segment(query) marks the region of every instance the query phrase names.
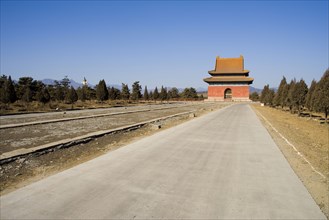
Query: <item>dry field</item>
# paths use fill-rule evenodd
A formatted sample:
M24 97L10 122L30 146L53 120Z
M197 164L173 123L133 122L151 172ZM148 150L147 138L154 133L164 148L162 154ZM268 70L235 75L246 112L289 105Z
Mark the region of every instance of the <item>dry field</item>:
M87 100L83 102L79 100L73 105L67 104L62 102L52 101L46 104L41 103L36 101L30 103L26 103L22 101L17 101L11 104L7 104L0 103L0 115L22 114L38 112L53 112L57 109L64 110L70 110L93 109L106 108L113 107L130 106L134 106L148 104L158 104L154 101L142 101L138 102L119 100L109 100L102 102L95 100Z
M258 104L251 105L265 126L295 172L304 184L325 215L329 218L329 144L329 126L324 124L320 124L320 122L309 117L300 117L281 110L268 107L263 107Z

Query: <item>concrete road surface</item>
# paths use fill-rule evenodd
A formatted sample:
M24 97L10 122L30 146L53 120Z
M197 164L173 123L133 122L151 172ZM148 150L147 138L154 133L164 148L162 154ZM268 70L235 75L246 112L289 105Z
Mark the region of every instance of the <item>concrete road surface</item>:
M251 108L246 104L238 104L206 115L136 142L88 162L40 181L1 197L1 219L63 219L67 218L82 219L149 219L153 218L176 219L273 219L326 219L308 192L291 168Z

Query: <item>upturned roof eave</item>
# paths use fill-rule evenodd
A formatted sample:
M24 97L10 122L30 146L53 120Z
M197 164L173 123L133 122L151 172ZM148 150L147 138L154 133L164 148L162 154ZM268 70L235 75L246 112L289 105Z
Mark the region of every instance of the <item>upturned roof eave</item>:
M250 77L246 77L246 79L233 79L235 78L229 79L215 79L212 77L208 78L203 78L204 82L209 83L217 83L215 82L222 83L230 83L234 82L238 83L241 82L247 82L248 84L252 84L252 83L254 79Z
M211 70L207 72L211 75L215 75L230 74L247 74L251 71L247 70L243 70L242 72L216 72L216 70Z

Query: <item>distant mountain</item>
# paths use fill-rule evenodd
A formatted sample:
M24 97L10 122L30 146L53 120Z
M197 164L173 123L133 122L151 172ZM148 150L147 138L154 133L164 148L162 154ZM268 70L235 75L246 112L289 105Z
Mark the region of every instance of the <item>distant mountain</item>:
M70 85L74 87L76 90L78 87L82 87L84 85L81 83L79 83L75 81L72 79L70 79ZM55 84L55 80L53 79L45 79L41 80L44 84L49 85L53 85ZM122 86L123 85L114 84L110 84L106 86L111 87L113 87L121 90ZM93 88L96 86L88 83L88 85L89 87ZM58 80L56 81L60 81L62 80Z
M54 85L55 84L54 81L56 80L50 79L44 79L42 80L41 80L44 84L49 85Z
M72 79L70 79L70 85L73 86L76 90L78 87L82 87L83 84L81 83L79 83L75 81ZM54 85L56 80L52 79L43 79L42 82L47 85ZM93 88L94 86L95 85L88 84L89 86ZM60 81L62 80L58 80L56 81Z
M249 89L250 94L254 92L257 92L259 95L262 91L262 89L257 88L250 86Z
M250 86L249 89L250 94L254 92L257 92L258 94L262 94L261 93L263 89L261 89ZM277 87L273 87L269 89L271 89L275 91L273 92L277 92L278 88Z
M122 89L122 85L114 84L110 84L106 86L109 87L113 87L120 90Z

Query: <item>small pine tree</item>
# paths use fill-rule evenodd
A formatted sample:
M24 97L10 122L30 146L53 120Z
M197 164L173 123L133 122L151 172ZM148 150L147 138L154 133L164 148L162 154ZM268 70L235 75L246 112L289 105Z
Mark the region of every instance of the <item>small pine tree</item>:
M127 84L122 83L122 85L121 98L124 100L129 100L130 96L130 92L129 88Z
M145 87L143 96L144 100L149 100L149 95L148 90L146 85Z
M289 88L288 93L286 97L286 103L289 108L291 113L293 112L293 108L294 104L293 102L294 98L294 92L296 83L296 79L293 79L289 84Z
M32 77L22 77L20 78L19 78L16 92L18 99L25 101L23 97L26 92L27 86L30 90L31 102L33 96L32 89L31 89L33 82L34 81Z
M265 85L262 91L260 99L262 103L264 103L266 105L273 106L273 102L275 93L273 89L270 89L268 84L266 85Z
M25 91L22 97L22 100L27 103L32 102L32 92L30 88L31 87L27 87L25 90Z
M306 96L306 101L305 105L308 109L310 111L314 110L313 109L313 101L312 97L314 93L317 83L314 79L313 79L311 83L311 85Z
M142 97L141 92L141 88L142 88L139 83L139 81L135 81L137 82L134 82L132 86L132 90L131 99L133 100L137 100L137 101Z
M55 92L55 99L58 101L63 101L65 97L64 95L64 91L63 87L61 83L55 80L54 82L55 86L54 88Z
M196 99L198 98L197 93L195 88L191 87L189 88L185 88L182 93L181 96L186 99Z
M171 88L168 92L168 98L171 99L175 99L179 98L179 90L175 87Z
M304 80L302 78L300 81L296 83L293 91L292 92L292 100L293 106L297 109L298 113L299 116L301 112L303 107L304 107L306 101L306 97L308 90L308 88Z
M159 98L163 101L167 99L167 94L168 96L167 89L168 88L165 88L162 86L160 91Z
M1 101L4 103L12 103L16 101L17 99L15 88L13 82L11 78L11 76L9 76L8 79L6 77L4 83L3 82L3 87L1 87Z
M43 88L38 91L36 96L38 101L44 104L49 102L50 100L50 95L48 89L45 87Z
M285 85L287 84L286 79L283 75L283 78L280 83L279 87L276 94L275 95L273 102L275 106L279 106L279 104L282 108L283 106L283 97L284 99L283 94Z
M153 98L154 100L158 100L159 98L159 94L158 89L156 86L153 92Z
M99 83L96 88L96 96L98 100L102 102L106 100L108 100L108 90L104 79L102 80L100 80Z
M286 107L288 106L287 99L288 94L290 86L290 84L286 84L283 89L282 93L282 97L280 105L282 106L282 108Z
M72 107L71 107L73 110L73 104L78 100L78 96L76 92L76 91L73 86L71 86L66 96L66 100L68 104L72 104Z
M154 98L153 93L151 90L149 93L149 99L152 100L154 99L153 96Z
M114 87L111 87L111 89L110 87L108 91L109 95L109 99L111 100L115 100L115 94Z
M326 121L327 121L327 119L329 111L329 69L327 69L322 77L318 83L315 90L313 95L314 97L314 108L316 111L324 113Z
M259 101L259 95L256 91L250 94L250 99L253 101Z
M266 104L266 97L269 92L269 85L267 85L269 84L265 85L261 93L260 100L262 103Z
M88 98L87 94L88 92L88 85L83 85L82 88L80 86L76 91L78 95L78 99L82 101L83 102L85 102Z

